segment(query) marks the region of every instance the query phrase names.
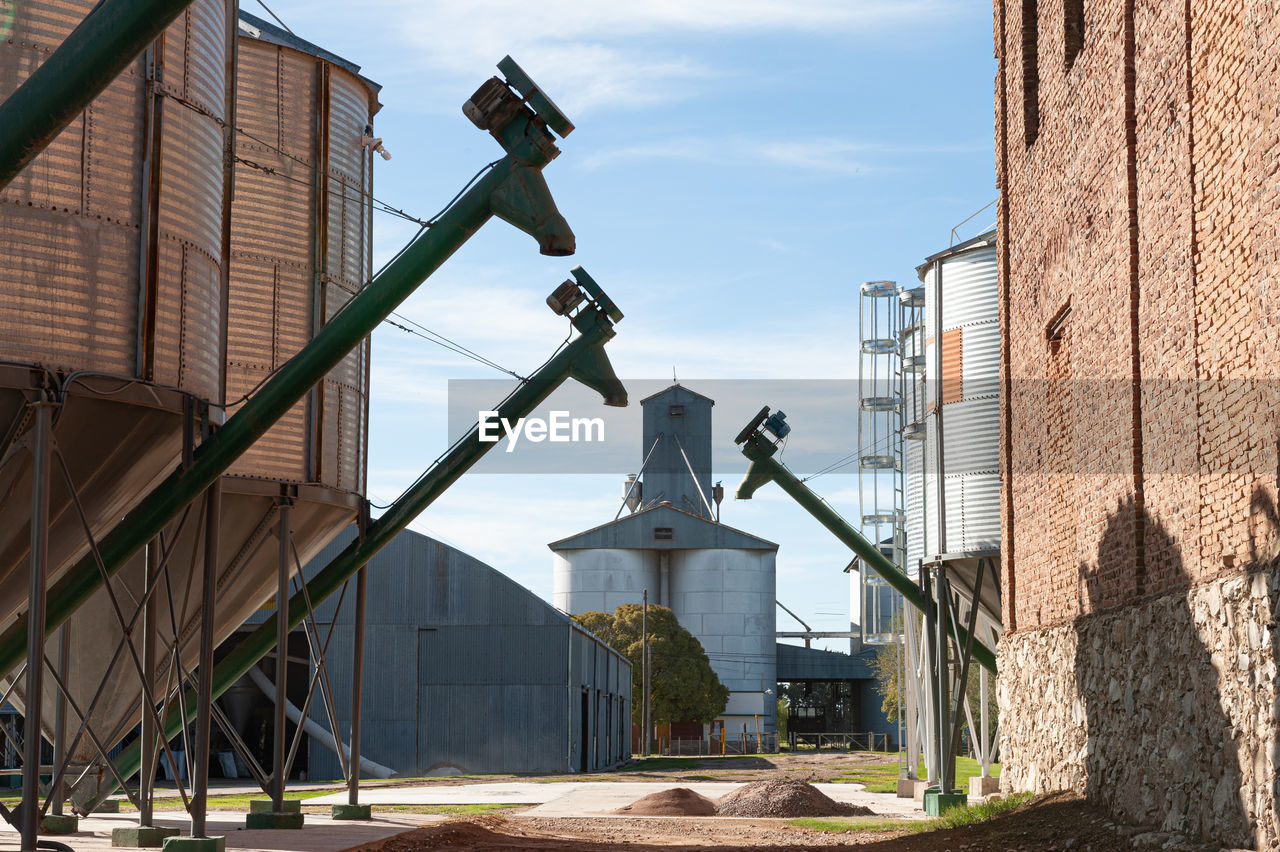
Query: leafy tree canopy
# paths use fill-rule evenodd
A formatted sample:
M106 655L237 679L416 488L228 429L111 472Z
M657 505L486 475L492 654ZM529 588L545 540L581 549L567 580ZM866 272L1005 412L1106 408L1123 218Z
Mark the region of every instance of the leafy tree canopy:
M699 641L680 624L669 608L650 604L647 616L651 665L650 687L653 722L657 724L688 720L706 723L717 717L726 705L730 691L720 683ZM622 604L613 613L589 612L574 616L575 620L626 656L632 665L632 698L633 720L639 725L643 716L642 685L642 628L643 606L634 604Z

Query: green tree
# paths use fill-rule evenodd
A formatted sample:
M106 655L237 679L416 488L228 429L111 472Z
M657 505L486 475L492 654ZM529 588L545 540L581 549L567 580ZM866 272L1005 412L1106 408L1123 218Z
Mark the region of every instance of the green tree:
M897 720L903 699L901 690L903 686L900 669L902 645L897 641L877 646L871 667L876 680L876 689L882 698L881 710L889 720Z
M650 604L647 616L647 627L652 668L650 679L652 719L655 724L689 720L708 723L724 710L730 691L720 683L699 641L680 624L669 608ZM638 724L642 722L642 626L643 606L623 603L613 613L589 612L574 616L575 620L626 656L632 665L632 698L633 720Z
M787 698L784 696L777 699L777 729L779 742L786 742L788 736L787 732L789 717L789 706Z

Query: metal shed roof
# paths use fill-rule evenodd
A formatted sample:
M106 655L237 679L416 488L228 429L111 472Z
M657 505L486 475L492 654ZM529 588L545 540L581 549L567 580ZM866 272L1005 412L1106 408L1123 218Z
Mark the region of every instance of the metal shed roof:
M777 551L779 545L728 526L711 521L664 502L548 545L552 551L591 549L651 549L655 550L732 549ZM655 540L654 528L667 528L672 532L669 539Z

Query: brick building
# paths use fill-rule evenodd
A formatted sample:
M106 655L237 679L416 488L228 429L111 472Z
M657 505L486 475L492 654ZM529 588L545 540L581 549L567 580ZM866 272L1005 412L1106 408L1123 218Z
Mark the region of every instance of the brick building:
M1010 790L1080 789L1124 819L1231 846L1274 847L1280 840L1277 812L1277 575L1280 385L1280 3L1128 0L995 0L997 170L1001 193L998 233L1002 338L1002 503L1004 635L1000 649L1004 785Z

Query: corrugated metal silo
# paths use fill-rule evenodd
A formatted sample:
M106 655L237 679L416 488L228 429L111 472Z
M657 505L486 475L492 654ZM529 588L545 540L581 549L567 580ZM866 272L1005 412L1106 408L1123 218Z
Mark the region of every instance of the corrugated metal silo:
M223 272L222 221L226 18L223 0L197 0L0 194L0 372L0 432L7 435L0 470L0 622L25 609L31 471L28 454L15 451L29 428L25 407L41 384L64 393L53 431L94 535L102 535L175 465L181 453L184 407L193 399L222 403ZM34 0L9 6L13 29L0 45L0 100L15 90L97 4L92 0ZM50 576L89 548L69 492L56 475L51 486Z
M1000 545L999 462L999 367L1000 347L994 231L930 257L919 269L925 292L926 375L925 412L926 435L923 453L908 455L909 492L924 505L923 555L996 549ZM945 541L939 542L937 423L933 415L940 391L942 396L943 438L941 462L945 505ZM942 381L935 381L937 310L937 276L941 276ZM908 515L914 509L909 496Z
M360 141L378 108L378 87L358 74L358 67L248 15L241 14L236 97L237 153L231 239L231 270L226 357L228 414L267 377L303 347L371 275L372 151ZM276 593L281 519L287 512L286 550L291 574L358 517L366 485L368 341L350 354L222 477L216 640L221 643ZM88 647L121 636L104 589L73 618L71 639L80 689L96 689L107 661L91 656ZM93 720L101 740L110 744L125 734L139 718L144 694L135 672L117 670ZM169 527L170 576L175 598L198 600L203 548L200 522ZM194 664L199 644L199 608L191 604L174 615L184 665ZM139 599L145 586L146 561L140 554L115 581ZM158 626L161 646L173 646L175 634L164 617ZM156 687L163 684L171 666L165 661L155 673ZM90 763L96 757L83 745L76 757Z

